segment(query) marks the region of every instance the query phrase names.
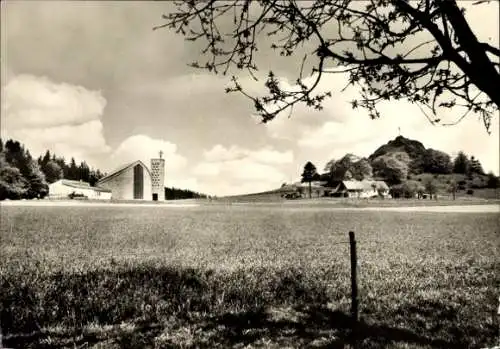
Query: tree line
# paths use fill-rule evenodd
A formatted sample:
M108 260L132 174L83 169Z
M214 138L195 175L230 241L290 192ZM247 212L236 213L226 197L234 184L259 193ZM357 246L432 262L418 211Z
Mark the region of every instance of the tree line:
M479 160L473 156L468 156L461 150L452 161L450 156L444 152L432 149L426 149L424 155L413 160L405 151L390 152L376 157L371 160L366 158L360 158L353 154L347 154L338 160L333 159L327 162L323 173L319 174L315 165L309 161L305 164L300 182L309 183L309 189L311 193L311 182L318 180L325 181L327 186L334 186L341 181L350 180L381 179L391 186L391 191L397 196L412 197L416 194L420 197L424 192L434 196L437 191L437 184L434 180L436 175L459 174L464 175L468 180L473 182L479 176L486 176ZM487 174L486 187L491 188L499 187L500 179L491 172ZM454 196L457 190L465 189L465 181L456 182L449 179L449 190ZM423 184L411 179L412 175L427 174ZM482 184L475 184L478 188Z
M46 176L47 183L52 183L62 178L70 180L74 180L88 182L91 186L95 186L98 180L106 175L98 169L93 169L89 167L87 163L83 160L78 166L73 156L67 164L63 157L59 157L47 150L44 156L40 156L38 159L38 163L42 171Z
M184 199L203 198L207 198L207 195L189 190L176 188L174 187L165 187L165 199L168 200Z
M84 160L78 165L73 157L68 164L63 157L59 157L47 150L44 155L35 159L24 145L15 140L9 139L4 143L0 138L0 200L11 199L24 199L43 198L48 195L48 184L55 182L60 179L80 180L88 182L93 186L105 175L101 171L90 168Z

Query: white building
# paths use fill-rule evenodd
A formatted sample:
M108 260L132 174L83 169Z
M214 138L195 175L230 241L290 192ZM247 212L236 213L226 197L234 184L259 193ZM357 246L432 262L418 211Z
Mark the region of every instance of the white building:
M150 170L147 167L142 161L138 160L125 165L113 171L105 177L98 181L98 186L107 189L112 192L112 200L152 200L152 183Z
M163 152L160 152L160 158L151 159L151 171L142 161L138 160L122 166L99 180L96 187L91 187L87 182L68 180L63 179L49 185L49 198L57 198L82 197L90 199L119 200L142 200L165 201L165 195L164 181L165 175L165 160L161 158Z
M340 182L335 191L336 194L340 196L355 198L365 198L384 197L388 197L389 193L389 188L384 181L366 180L360 181L350 180L347 180Z
M99 187L93 187L87 182L63 179L62 179L50 184L49 185L49 198L60 199L74 197L82 197L90 199L107 200L111 200L111 190Z

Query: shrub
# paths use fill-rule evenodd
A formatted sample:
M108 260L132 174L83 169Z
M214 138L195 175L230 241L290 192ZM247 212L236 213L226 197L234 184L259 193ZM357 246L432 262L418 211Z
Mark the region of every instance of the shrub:
M473 195L474 194L474 190L472 189L468 189L466 193L468 194L466 195Z
M403 185L401 184L396 184L391 187L389 192L392 197L395 198L402 198L404 195Z
M436 194L438 188L437 187L437 183L431 178L427 178L425 182L425 191L431 195L432 198L432 195Z
M500 187L500 177L495 176L491 171L488 175L487 184L486 184L488 188L496 188Z
M478 177L475 176L472 180L470 184L470 188L478 189L479 188L483 188L485 186L483 182L482 178Z

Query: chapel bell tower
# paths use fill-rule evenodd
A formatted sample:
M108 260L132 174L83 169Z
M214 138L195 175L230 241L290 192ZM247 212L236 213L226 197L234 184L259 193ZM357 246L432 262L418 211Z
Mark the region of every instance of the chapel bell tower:
M165 161L162 157L164 151L159 151L159 158L151 158L151 167L152 199L154 201L164 201L165 199L164 176L165 178Z

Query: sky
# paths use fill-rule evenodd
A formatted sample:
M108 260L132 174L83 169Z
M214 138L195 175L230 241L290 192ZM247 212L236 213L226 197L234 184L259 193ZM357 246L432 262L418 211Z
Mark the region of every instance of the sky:
M191 68L187 65L199 56L200 47L167 29L152 31L153 26L163 23L161 15L168 12L171 2L54 2L17 0L1 2L1 139L13 138L25 144L33 156L38 156L48 150L68 159L73 157L103 171L110 171L125 163L140 159L147 164L162 151L166 160L166 185L194 190L213 195L230 195L263 191L279 187L282 183L298 181L305 162L312 161L321 172L329 160L338 159L348 152L365 157L400 134L420 141L426 146L454 155L461 150L479 159L485 170L499 173L499 150L498 115L494 120L491 134L487 133L479 117L471 114L457 126L432 126L416 106L403 101L379 106L382 118L371 121L364 110L351 108L350 102L358 92L353 88L341 93L347 79L343 74L328 74L318 88L333 91L332 98L326 100L323 111L314 111L302 106L296 107L291 117L281 116L264 125L253 115L253 105L242 96L223 92L230 78ZM498 3L471 7L471 0L460 3L468 9L467 18L476 35L498 47ZM276 58L264 50L258 62L279 72L281 81L293 81L301 60ZM257 94L265 91L262 83L254 84L249 77L242 77L242 82Z

